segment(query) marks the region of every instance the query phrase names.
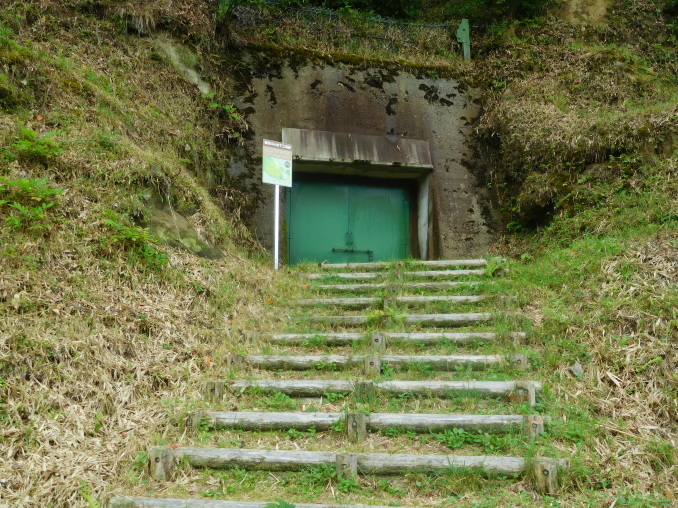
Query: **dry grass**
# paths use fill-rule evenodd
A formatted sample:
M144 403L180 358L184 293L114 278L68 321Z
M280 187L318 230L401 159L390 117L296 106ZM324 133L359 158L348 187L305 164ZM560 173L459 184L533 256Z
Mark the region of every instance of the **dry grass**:
M419 66L457 68L464 66L459 50L455 34L459 21L444 25L389 22L367 17L358 13L340 13L326 9L311 8L295 9L273 6L266 7L241 5L234 9L232 16L233 20L230 35L233 45L275 48L279 50L290 49L307 52L330 59L339 57L359 62L378 61L396 63L415 63Z
M13 10L3 6L0 15L16 32L0 48L12 80L24 88L29 104L10 105L0 118L1 175L11 180L44 178L64 192L49 213L50 227L44 231L10 230L5 222L11 211L0 206L0 443L0 499L14 506L85 506L87 496L100 497L130 472L130 464L173 413L168 401L180 402L194 395L201 378L225 363L225 354L235 346L252 316L264 314L261 295L276 284L273 271L250 258L238 245L249 242L242 226L219 209L194 173L198 164L206 172L221 164L216 155L220 125L202 106L198 90L181 78L150 38L122 37L115 24L73 11L24 3ZM187 253L165 249L169 262L156 269L132 248L112 242L104 220L106 209L141 217L145 213L144 194L163 192L178 211L188 215L197 230L227 253L224 261L205 261ZM43 161L13 157L19 126L31 128L40 136L53 130L63 153ZM200 13L184 2L187 17ZM192 161L186 159L185 145L193 146Z

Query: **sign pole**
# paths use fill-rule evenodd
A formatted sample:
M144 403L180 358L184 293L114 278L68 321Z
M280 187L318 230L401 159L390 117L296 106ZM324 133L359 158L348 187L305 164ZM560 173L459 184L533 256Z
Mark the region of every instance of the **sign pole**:
M274 238L273 242L274 260L274 269L279 270L279 247L280 209L280 186L288 187L292 187L292 161L293 157L292 146L288 144L264 139L263 141L262 164L262 182L274 185Z
M279 185L274 185L274 206L275 210L274 215L274 269L277 270L279 269L279 222L280 208L279 189Z

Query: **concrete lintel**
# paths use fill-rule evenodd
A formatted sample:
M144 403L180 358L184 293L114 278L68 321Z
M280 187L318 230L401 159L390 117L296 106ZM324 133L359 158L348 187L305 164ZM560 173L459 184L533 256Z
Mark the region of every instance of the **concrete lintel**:
M398 167L425 168L429 170L433 168L429 142L424 140L409 139L394 135L364 135L304 129L282 128L282 141L292 145L295 158L299 160L352 163L357 162L369 165L384 165Z

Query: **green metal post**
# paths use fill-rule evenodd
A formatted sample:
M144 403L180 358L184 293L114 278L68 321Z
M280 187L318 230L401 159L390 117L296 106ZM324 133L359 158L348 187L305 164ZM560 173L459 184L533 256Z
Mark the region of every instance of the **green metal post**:
M457 41L462 44L463 54L465 61L471 61L470 44L470 27L468 19L462 19L456 34L457 36Z

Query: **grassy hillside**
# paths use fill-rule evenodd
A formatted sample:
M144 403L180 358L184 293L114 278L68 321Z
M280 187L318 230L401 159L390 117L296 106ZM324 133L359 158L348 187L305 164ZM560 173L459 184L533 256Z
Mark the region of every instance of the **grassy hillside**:
M226 353L240 348L244 330L273 326L277 318L276 302L290 293L293 281L282 275L275 280L263 254L237 220L252 198L223 174L230 154L248 130L246 120L229 107L233 81L222 53L229 37L241 44L257 44L217 23L218 2L74 2L12 2L0 6L0 420L0 500L19 506L95 506L111 493L160 491L144 474L144 451L149 444L182 440L180 417L197 403L200 381L224 368ZM551 386L541 410L556 417L551 432L539 445L547 453L573 459L559 500L542 500L523 483L438 482L435 504L455 503L470 506L577 506L668 506L675 495L678 410L677 351L678 209L675 141L678 88L675 27L657 2L617 2L608 26L580 28L550 18L493 27L474 43L477 59L466 65L453 54L419 55L414 50L380 57L415 65L433 63L484 90L484 112L479 124L480 178L494 190L502 218L494 251L511 258L511 275L525 311L534 321L531 337L537 378ZM216 261L198 257L187 249L168 247L146 228L157 210L186 217L201 238L225 254ZM212 90L201 92L155 32L165 29L184 42L180 61L200 71ZM197 472L181 479L186 492L198 497L227 497L234 494ZM266 34L280 47L307 50L314 42L303 35L275 38L275 30L292 30L287 24ZM395 503L404 496L377 486L341 499L365 503L376 496ZM426 489L413 483L406 494L409 503L429 504ZM322 480L313 497L332 502L337 485ZM585 379L573 379L566 368L578 360L584 368ZM234 495L251 498L258 492L241 487Z
M153 38L129 35L125 17L100 18L92 3L73 3L77 8L22 2L0 7L0 351L0 498L14 506L78 506L103 495L107 488L130 474L130 464L147 445L149 436L174 413L169 401L180 400L197 389L201 374L221 367L222 354L236 342L240 329L261 308L262 297L273 284L268 264L253 258L243 246L250 246L255 258L260 255L237 220L237 204L226 213L217 203L231 205L226 192L209 194L198 175L219 180L227 152L217 148L229 123L216 113L194 84L187 82ZM225 254L221 260L204 260L188 251L166 247L146 229L153 201L187 217L204 239L217 245Z

